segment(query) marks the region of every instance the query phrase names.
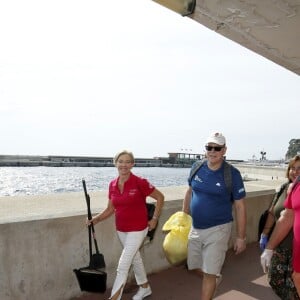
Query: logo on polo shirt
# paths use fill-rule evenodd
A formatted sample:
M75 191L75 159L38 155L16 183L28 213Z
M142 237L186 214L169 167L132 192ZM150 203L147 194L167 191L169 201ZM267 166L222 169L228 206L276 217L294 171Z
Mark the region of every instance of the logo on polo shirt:
M202 183L203 182L201 178L198 177L198 175L195 175L194 180Z
M137 189L133 189L135 188L129 190L129 196L133 196L137 193Z

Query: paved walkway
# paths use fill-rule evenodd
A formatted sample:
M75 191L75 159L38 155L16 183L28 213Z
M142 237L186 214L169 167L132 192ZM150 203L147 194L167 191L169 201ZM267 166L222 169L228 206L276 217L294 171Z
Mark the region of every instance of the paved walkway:
M240 255L236 255L230 250L228 253L223 270L223 279L218 288L214 299L225 300L248 300L252 299L271 300L276 300L280 299L273 293L267 282L266 277L263 273L260 264L260 250L257 243L253 243L248 246L246 251ZM150 275L149 280L154 294L144 299L149 300L200 300L201 278L194 274L187 271L184 266L170 268L161 272ZM110 289L108 289L105 294L97 294L85 293L80 297L71 300L97 300L108 299L110 295ZM131 300L137 289L134 284L128 284L125 289L122 300Z

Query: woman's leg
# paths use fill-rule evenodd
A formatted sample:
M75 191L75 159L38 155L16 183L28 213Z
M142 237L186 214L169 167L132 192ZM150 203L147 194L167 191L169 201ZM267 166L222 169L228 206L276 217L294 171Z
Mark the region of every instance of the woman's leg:
M148 285L147 286L148 279L147 281L147 276L141 254L139 250L135 253L137 254L134 256L132 264L133 264L133 269L136 281L138 285L142 285L143 287L147 287Z
M272 257L270 266L268 271L268 275L269 283L275 293L282 299L292 299L290 300L298 299L297 292L292 279L292 250L279 246L275 250Z
M128 275L130 268L133 263L138 263L138 267L134 267L139 271L139 277L141 272L140 265L140 261L141 259L139 251L138 251L148 231L148 227L145 230L136 232L117 232L121 242L123 246L123 250L120 257L117 269L117 273L115 281L112 290L110 299L117 300L121 299L123 289L127 280ZM138 254L137 262L135 260Z

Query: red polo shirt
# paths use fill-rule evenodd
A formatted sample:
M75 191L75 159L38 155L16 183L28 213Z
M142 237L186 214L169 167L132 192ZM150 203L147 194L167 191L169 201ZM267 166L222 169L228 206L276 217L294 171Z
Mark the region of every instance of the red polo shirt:
M109 187L109 198L112 202L114 206L115 210L116 229L123 232L138 231L144 230L148 225L147 215L147 211L145 203L146 201L146 197L152 193L155 187L150 184L147 179L142 178L135 175L131 173L130 177L124 184L124 189L122 194L118 187L118 183L119 177L110 182Z
M290 192L285 201L284 206L289 209L293 209L294 211L294 219L293 230L294 234L293 243L293 257L292 259L294 271L300 273L300 184L299 182L291 192Z

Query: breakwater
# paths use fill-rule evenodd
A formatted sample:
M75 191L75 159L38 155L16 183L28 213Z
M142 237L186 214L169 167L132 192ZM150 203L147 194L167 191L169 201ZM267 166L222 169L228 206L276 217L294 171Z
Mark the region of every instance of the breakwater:
M38 166L55 167L114 167L113 158L111 157L97 157L75 156L41 156L19 155L0 155L0 167L34 167ZM181 168L190 167L195 160L188 160L179 162L171 163L169 157L163 158L135 158L135 167L177 167Z
M79 156L57 156L53 155L45 156L19 155L0 155L0 167L36 167L40 166L51 167L114 167L113 157L101 157ZM185 154L183 157L181 153L169 153L169 157L140 158L135 158L135 167L155 167L178 168L190 168L195 161L200 159L200 155L190 154ZM232 163L241 163L244 161L238 160L227 160Z

